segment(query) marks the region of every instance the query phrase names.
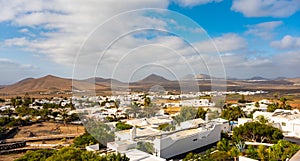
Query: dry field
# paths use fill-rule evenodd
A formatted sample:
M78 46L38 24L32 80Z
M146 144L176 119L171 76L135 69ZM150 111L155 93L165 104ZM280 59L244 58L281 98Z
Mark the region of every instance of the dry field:
M77 134L84 133L84 127L81 125L72 125L68 124L66 125L58 123L44 122L45 123L35 124L34 124L30 126L26 126L20 127L20 131L18 133L14 138L21 138L28 137L29 133L31 133L35 136L43 136L59 134Z
M40 137L38 136L45 136L59 134L76 134L81 135L79 134L84 133L84 127L81 125L69 125L71 124L66 125L57 123L43 122L45 123L35 124L30 126L26 126L20 127L19 126L20 130L18 133L14 138L18 139L19 138L27 138L31 132L34 136ZM36 144L71 144L73 141L73 139L65 138L67 139L54 140L38 141L31 142L29 143ZM20 153L18 154L12 154L0 155L0 161L12 161L24 155L24 153Z

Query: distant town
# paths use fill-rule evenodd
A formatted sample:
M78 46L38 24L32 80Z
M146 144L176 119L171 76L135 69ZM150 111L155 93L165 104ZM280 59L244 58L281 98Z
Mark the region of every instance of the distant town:
M55 160L58 156L65 157L71 156L76 154L100 160L117 157L121 160L235 160L293 160L293 156L300 150L300 116L299 107L289 105L296 101L289 95L259 90L257 91L208 91L180 94L171 94L167 91L161 92L132 92L126 95L106 96L84 96L41 98L34 98L27 94L1 100L0 112L1 136L0 153L4 158L14 154L17 160L25 160L34 156Z

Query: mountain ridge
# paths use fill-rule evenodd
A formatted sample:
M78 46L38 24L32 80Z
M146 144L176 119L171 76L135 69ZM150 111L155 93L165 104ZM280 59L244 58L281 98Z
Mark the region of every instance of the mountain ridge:
M34 93L38 94L42 92L43 93L57 93L63 91L70 92L74 89L79 90L90 89L90 90L94 89L98 92L109 91L113 82L116 87L123 87L132 89L134 91L144 91L156 85L159 85L163 87L167 90L180 90L179 80L169 80L159 75L155 74L151 74L138 81L126 83L124 83L115 79L97 77L95 78L90 78L82 80L73 80L69 78L62 78L57 76L49 75L38 78L26 78L11 85L0 86L0 96L11 95L16 94L14 95L29 93ZM270 80L260 81L255 81L233 80L227 80L227 85L229 90L231 89L235 90L242 89L266 89L277 88L278 86L282 86L282 89L289 88L300 88L300 78L285 78L283 79ZM201 86L201 90L209 90L210 88L211 82L204 79L197 79L199 87ZM258 79L257 76L253 78ZM96 81L94 84L94 80Z

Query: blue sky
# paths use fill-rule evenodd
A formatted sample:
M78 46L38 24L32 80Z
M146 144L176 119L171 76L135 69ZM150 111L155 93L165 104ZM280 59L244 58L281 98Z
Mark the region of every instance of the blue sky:
M39 77L50 74L69 78L73 75L82 78L91 76L114 77L121 80L138 79L152 73L157 73L171 79L177 79L187 74L192 74L196 75L202 73L223 77L222 68L224 64L225 76L229 77L246 78L257 76L272 78L281 77L300 77L299 65L300 61L300 0L215 0L148 0L144 1L132 0L127 2L113 1L80 0L76 1L63 0L53 1L40 0L32 2L11 0L13 1L0 1L0 72L1 76L0 84L10 84L28 77ZM151 33L147 36L126 35L120 40L102 57L96 54L104 50L111 37L117 36L132 30L143 27L171 31L171 26L181 30L178 37L168 34ZM159 8L173 11L185 16L178 16L171 13L163 19L148 18L154 13L147 15L138 12L116 16L118 23L109 21L111 17L123 12L143 8ZM206 31L206 33L196 32L194 24L184 17L188 17L202 27L198 28ZM202 53L201 58L190 49L192 45ZM100 27L103 22L111 23L111 27ZM214 42L220 53L211 49ZM139 31L137 35L147 34L147 32ZM187 44L183 37L191 43Z

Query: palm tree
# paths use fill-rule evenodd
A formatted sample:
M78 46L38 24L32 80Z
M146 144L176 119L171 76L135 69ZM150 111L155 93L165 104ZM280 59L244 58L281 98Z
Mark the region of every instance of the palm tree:
M229 142L227 139L223 138L222 139L222 140L217 143L217 149L221 151L228 151L230 147Z
M134 118L138 117L137 116L137 114L141 113L141 109L142 110L140 106L140 104L139 104L135 102L132 104L131 104L130 108L126 110L126 113L130 114L128 115L133 114Z
M281 102L281 106L282 108L286 107L286 103L288 99L284 97L282 97L278 100Z
M263 145L259 145L257 150L258 156L259 157L261 161L265 161L266 157L265 159L265 147Z
M237 161L238 155L239 157L241 153L240 152L238 148L234 146L235 147L232 147L228 153L230 157L231 156L233 159L234 157L234 161Z

